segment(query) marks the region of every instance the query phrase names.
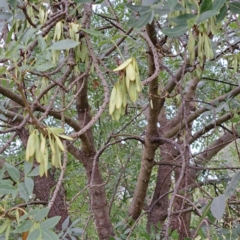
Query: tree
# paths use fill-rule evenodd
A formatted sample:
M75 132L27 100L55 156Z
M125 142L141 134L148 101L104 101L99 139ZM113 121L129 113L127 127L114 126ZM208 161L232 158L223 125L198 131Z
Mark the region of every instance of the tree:
M239 235L238 211L239 153L237 139L239 135L239 99L240 87L238 82L239 68L239 21L240 5L239 1L155 0L138 2L77 0L71 1L9 1L1 1L1 32L0 87L1 105L0 112L1 126L0 217L0 234L6 239L15 239L20 236L24 239L192 239L216 239L228 235L232 237ZM230 153L227 160L225 148Z

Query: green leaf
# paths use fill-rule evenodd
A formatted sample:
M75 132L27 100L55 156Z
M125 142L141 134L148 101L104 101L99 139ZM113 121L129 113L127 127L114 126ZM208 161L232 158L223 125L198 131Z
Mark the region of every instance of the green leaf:
M222 217L225 211L226 205L226 199L225 195L222 194L217 197L213 199L211 206L211 211L214 217L218 220L220 220Z
M183 11L186 9L179 3L178 2L174 8L174 11Z
M240 171L237 171L232 178L230 182L225 190L223 194L224 194L226 198L227 198L231 197L238 186L239 185L240 177Z
M51 217L53 218L48 219L45 221L41 223L41 228L44 229L48 229L52 228L58 223L61 218L60 216L54 216L56 217Z
M156 4L158 0L142 0L142 5L145 6L151 6L152 4Z
M0 74L2 74L6 73L6 69L8 68L4 66L0 66Z
M25 161L24 164L24 174L25 176L28 175L29 171L30 172L32 168L32 163Z
M190 19L192 19L196 17L196 15L192 14L184 14L179 16L178 16L174 18L171 18L170 20L179 25L184 25L184 23L187 27L187 21Z
M212 10L220 10L224 4L225 4L226 0L216 0L218 1L214 1L212 5Z
M198 18L196 22L198 24L214 16L218 14L218 11L216 10L211 10L207 11L201 14Z
M28 192L24 183L19 183L18 186L19 193L20 195L25 201L26 203L29 199L29 196Z
M225 3L222 8L221 8L219 13L216 17L216 21L217 23L222 21L222 19L223 21L227 13L227 7Z
M18 13L13 17L19 20L25 20L25 16L24 13L20 13L22 12Z
M16 191L16 188L11 185L13 184L5 183L5 181L1 181L0 186L0 194L11 194Z
M178 37L184 34L188 29L189 28L185 25L180 25L178 26L177 26L173 28L167 28L162 30L162 32L166 35L170 37Z
M34 68L38 71L43 72L41 71L46 71L56 66L55 64L48 62L49 63L44 63L40 65L36 65Z
M49 208L41 208L43 209L38 209L38 210L34 215L32 211L31 214L32 215L34 220L36 221L40 221L45 218L48 214L49 210Z
M9 164L5 162L6 169L9 175L13 181L18 182L20 178L20 173L18 169L10 164Z
M174 239L179 239L179 235L177 230L174 230L171 234L171 238Z
M79 219L76 219L71 223L70 228L76 225L81 219L82 218L77 218Z
M24 181L26 189L27 189L29 195L32 195L34 186L34 180L33 182L32 178L28 177L25 177Z
M83 31L87 33L96 37L99 37L106 38L106 36L100 32L95 30L89 29L80 29Z
M5 240L8 240L9 238L10 231L11 225L9 225L6 230L5 236Z
M148 24L149 23L151 23L154 17L154 10L150 10L152 11L149 11L140 16L139 19L136 20L134 24L134 27L139 28L140 28Z
M159 15L160 16L162 16L170 13L171 12L169 8L156 8L155 11L155 13Z
M167 2L170 9L172 11L175 7L178 2L178 0L168 0Z
M0 169L0 182L1 182L4 175L5 169L5 162L4 162L2 167ZM0 161L1 161L1 160L0 159Z
M27 221L22 222L18 227L16 230L17 233L20 233L28 231L32 228L33 224L34 223L30 220L25 220Z
M151 10L149 6L144 6L136 5L126 4L126 8L127 7L133 11L141 13L145 13L146 11L150 11Z
M55 43L51 46L50 45L49 49L54 50L66 50L72 48L74 48L80 44L80 42L77 42L71 39L64 39L66 40L62 40Z
M31 232L30 233L28 236L27 240L38 240L41 236L41 230L39 229L35 229Z
M73 234L78 236L82 234L82 233L85 231L81 228L75 227L77 228L71 228L71 229L73 233Z
M240 12L240 2L238 1L234 1L236 2L230 2L228 3L230 10L233 14L239 14Z
M207 216L207 212L208 213L212 203L212 201L210 201L205 207L201 217L198 221L197 228L195 229L198 229L200 225L201 224L202 224L203 219Z
M42 53L47 47L47 45L45 40L42 36L38 36L38 44L41 49Z
M36 167L27 175L31 177L39 176L39 166Z
M212 10L212 0L202 0L200 7L200 14L207 11Z
M20 39L20 42L22 42L26 44L32 39L35 38L35 34L37 31L37 29L33 28L27 28L23 34Z
M66 230L68 228L69 224L70 220L69 222L70 218L68 217L67 217L62 224L62 230Z
M47 229L41 229L42 235L42 239L47 240L59 240L59 237L53 232Z
M13 15L11 13L7 12L0 12L0 19L2 20L6 20L10 19Z

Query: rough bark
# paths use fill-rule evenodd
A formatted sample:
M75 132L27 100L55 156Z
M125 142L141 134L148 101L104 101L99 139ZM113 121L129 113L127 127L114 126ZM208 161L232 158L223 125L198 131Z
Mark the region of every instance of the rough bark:
M86 131L83 138L81 138L82 146L80 150L77 149L70 145L68 149L70 153L83 163L86 173L88 181L90 197L91 199L91 209L94 214L95 222L99 238L100 239L109 239L109 237L113 235L113 229L110 218L109 213L109 207L108 207L104 184L99 167L98 160L99 159L95 159L96 151L94 145L94 140L91 127L90 129ZM82 79L78 84L78 89L82 88L82 90L76 101L76 107L78 115L78 119L81 129L91 120L90 109L88 102L87 91L88 90L87 79Z
M158 86L158 78L156 78L149 83L149 96L152 102L153 107L149 108L147 120L148 122L146 130L144 149L143 151L141 165L140 173L139 173L136 185L132 202L129 209L129 214L133 220L136 220L139 216L142 210L148 187L150 179L152 168L154 166L154 162L155 152L159 144L152 143L152 138L158 135L157 120L158 122L158 107L159 103ZM146 27L146 32L154 45L158 44L157 43L156 34L153 22L151 25L149 23ZM150 48L149 50L148 62L149 76L151 76L155 71L154 58L152 54Z
M157 180L152 201L150 205L149 210L147 226L148 231L150 231L151 227L152 226L153 226L156 232L160 230L158 228L159 222L161 226L162 226L167 216L167 211L169 204L169 193L172 182L171 180L173 168L172 166L159 166L158 169ZM175 157L175 156L171 154L174 153L174 149L172 145L166 143L166 144L160 146L161 160L161 161L168 162L172 162Z

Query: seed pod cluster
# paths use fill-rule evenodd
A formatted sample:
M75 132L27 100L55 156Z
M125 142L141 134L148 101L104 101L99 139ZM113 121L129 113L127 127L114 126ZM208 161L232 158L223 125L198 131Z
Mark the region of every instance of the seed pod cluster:
M56 41L57 40L58 41L62 38L63 30L63 25L62 21L61 21L57 22L57 23L55 27L55 30L53 40Z
M28 5L27 8L27 13L29 17L32 21L34 23L35 22L35 18L33 9L31 5ZM27 20L27 26L30 27L31 26L29 22Z
M212 49L210 40L206 32L202 32L204 33L199 33L198 50L198 57L200 65L201 66L203 66L204 58L205 55L207 59L210 59L214 57L214 55Z
M39 13L38 17L39 15L39 20L40 24L44 24L46 22L48 14L46 10L45 12L44 10L41 6L39 9Z
M41 86L40 91L39 93L45 90L49 85L49 80L45 77L43 77L41 82ZM49 91L45 94L44 94L41 100L41 104L42 103L45 105L47 105L49 99L51 95L51 91Z
M122 71L119 81L115 84L111 93L109 107L109 112L112 117L112 119L118 121L121 115L125 114L125 110L127 103L127 93L132 101L134 102L136 101L138 97L138 92L139 94L142 90L142 86L140 78L138 66L136 61L135 58L130 58L120 65L120 66L113 70L114 71Z
M233 54L223 57L228 61L228 65L232 67L234 71L235 74L237 71L238 71L240 62L240 54Z
M61 133L64 133L64 129L60 128L45 128L46 132L47 132L47 136L44 136L41 132L40 135L37 129L33 130L28 139L26 150L26 160L29 161L33 159L35 157L36 160L39 164L39 170L40 176L44 176L44 172L47 176L48 166L49 150L47 142L47 138L48 138L49 144L51 151L51 160L52 166L59 167L61 167L61 151L64 151L64 147L62 142L60 138L69 140L73 139Z

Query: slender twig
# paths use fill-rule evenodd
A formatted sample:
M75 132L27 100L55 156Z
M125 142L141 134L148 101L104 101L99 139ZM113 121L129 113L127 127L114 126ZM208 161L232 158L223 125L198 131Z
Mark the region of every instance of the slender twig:
M14 133L11 137L0 150L0 154L2 154L8 147L13 141L17 135L17 133Z

